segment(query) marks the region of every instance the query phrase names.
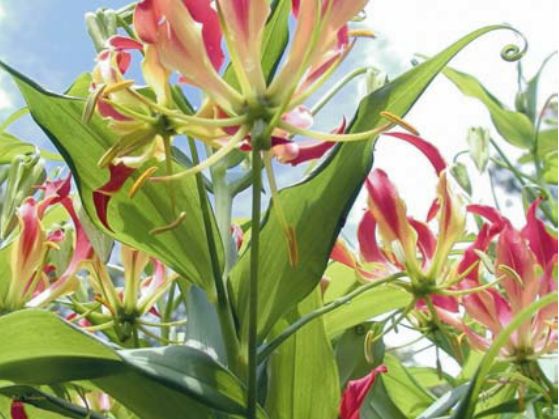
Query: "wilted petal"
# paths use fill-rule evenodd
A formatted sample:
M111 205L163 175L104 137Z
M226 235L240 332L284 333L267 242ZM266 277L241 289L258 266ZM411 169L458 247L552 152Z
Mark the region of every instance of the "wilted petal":
M340 419L359 419L360 417L359 411L364 401L378 374L387 373L387 369L383 364L371 371L368 375L356 380L352 380L348 382L342 396L339 415L340 415Z

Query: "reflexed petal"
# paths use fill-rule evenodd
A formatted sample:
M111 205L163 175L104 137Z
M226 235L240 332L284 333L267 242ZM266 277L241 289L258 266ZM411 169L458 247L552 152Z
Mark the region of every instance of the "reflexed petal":
M515 311L519 310L527 306L534 301L537 294L539 285L535 276L535 265L536 261L534 255L520 233L510 225L507 225L500 234L496 249L496 267L504 265L516 272L518 278L507 272L501 271L498 273L505 274L505 279L501 282L507 293L508 299ZM517 282L519 278L522 283Z
M478 277L479 267L471 268L474 264L479 263L480 259L476 251L485 252L488 248L495 235L499 233L500 229L494 228L494 225L484 224L480 230L474 242L465 250L462 258L458 266L457 273L460 275L469 270L470 270L466 277L466 278L474 280L477 282Z
M352 380L348 382L342 396L339 415L340 415L340 419L359 419L360 417L359 412L360 408L366 397L378 374L387 373L387 369L383 364L371 371L368 375L356 380Z
M273 152L276 158L282 163L288 163L294 166L311 160L319 159L326 153L335 146L336 142L325 142L327 141L318 142L314 140L304 140L295 142L286 141L284 144L279 144L273 147ZM303 124L312 123L312 114L309 118L304 116L304 112L302 117L297 118L297 120L288 122L295 125L297 122L301 128ZM337 134L341 134L345 132L346 124L345 118L343 118L339 126L332 133Z
M145 81L155 92L158 104L167 105L171 102L171 94L168 81L170 73L161 63L158 51L153 46L147 46L145 50L145 55L142 64L142 71Z
M406 215L406 206L403 200L399 196L395 187L390 181L386 173L379 169L375 169L368 177L366 181L366 185L369 196L369 208L377 222L382 239L389 244L393 244L393 242L399 242L404 254L406 260L400 262L405 262L408 266L417 264L416 253L417 234L409 222Z
M418 136L407 133L397 132L391 132L382 134L388 136L402 140L414 146L424 154L428 158L432 165L435 171L438 176L447 166L447 165L439 150L435 146L429 142Z
M331 259L347 266L354 269L357 268L357 262L353 252L349 249L347 245L343 239L339 238L336 242L330 256Z
M25 411L25 407L24 403L19 401L13 400L11 404L10 409L11 418L14 419L28 419L28 417Z
M362 257L365 262L377 262L388 263L388 262L378 245L376 235L376 220L370 211L366 211L360 221L358 228L358 237L360 252Z
M127 180L133 173L136 169L128 167L123 164L109 165L110 176L109 180L104 185L93 192L93 199L97 215L101 222L107 229L112 230L109 225L108 220L108 206L112 195L119 191Z
M545 268L557 257L558 251L558 242L557 238L550 234L547 230L544 223L536 216L536 212L541 202L541 198L537 198L530 206L526 214L527 222L521 233L523 237L527 240L531 249L536 256L538 263Z
M21 304L24 296L25 291L31 281L36 281L35 275L43 262L44 257L47 249L46 242L46 235L41 224L38 212L38 203L32 198L27 198L18 210L17 215L19 220L20 232L11 250L11 260L10 264L11 272L11 280L6 300L17 306Z
M434 235L431 230L427 224L409 217L408 219L410 223L417 233L418 239L418 245L423 257L425 266L427 261L431 260L435 251L437 241Z
M117 35L110 37L108 41L109 46L117 50L142 50L144 45L140 42L129 37Z
M458 192L458 188L454 187L451 180L445 169L440 175L438 187L438 194L440 206L438 222L439 228L437 245L430 274L436 276L447 262L447 258L457 240L463 235L466 221L466 211L461 197Z
M238 58L241 68L237 70L243 72L242 77L253 86L261 94L265 88L265 81L263 72L261 66L261 57L262 53L261 48L264 29L270 10L270 3L266 0L218 0L218 5L222 11L222 15L225 17L224 22L227 27L226 32L232 52L231 57L235 65Z
M435 307L439 307L450 312L459 312L459 305L457 299L454 297L434 294L430 296Z
M500 213L496 208L488 206L482 205L467 205L467 211L471 213L479 215L485 218L490 222L495 225L504 227L504 225L510 222L503 216Z
M53 283L48 286L45 290L34 297L28 304L29 307L38 307L43 306L57 298L65 294L73 288L77 284L74 277L83 262L90 258L93 250L89 240L85 231L74 208L73 203L70 197L63 197L59 203L64 206L74 225L75 233L76 236L72 255L69 263L62 275Z

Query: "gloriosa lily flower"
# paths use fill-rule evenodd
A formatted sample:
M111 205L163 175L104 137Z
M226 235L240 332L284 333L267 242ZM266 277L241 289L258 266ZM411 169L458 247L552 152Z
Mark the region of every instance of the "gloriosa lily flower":
M294 37L283 66L272 80L268 80L262 66L264 30L271 8L268 0L143 0L137 4L134 14L134 26L138 40L118 36L110 39L106 50L99 54L88 111L96 106L102 116L111 120L110 125L120 138L101 159L101 166L109 166L111 174L109 181L95 192L97 212L107 228L107 208L110 196L120 189L133 171L147 162L170 158L170 143L174 135L183 134L203 141L216 150L209 158L197 166L179 173L171 173L172 165L167 164L167 175L155 176L158 166L150 165L132 186L132 194L146 181L168 181L199 172L215 163L236 149L251 149L251 134L255 121L264 121L272 143L258 145L259 149L272 150L269 156L293 165L320 157L337 142L369 139L391 126L394 121L371 131L344 135L345 123L332 133L321 133L310 130L313 114L302 104L333 72L351 49L350 39L359 36L371 36L367 31L350 31L347 22L358 14L366 4L367 0L333 0L293 1L292 10L297 19ZM170 92L169 77L178 72L181 81L199 88L205 97L195 115L182 113ZM155 94L155 98L137 89L123 76L130 63L129 50L140 50L144 55L142 67L145 81ZM226 55L222 49L222 38L224 38L236 84L220 74ZM316 141L298 144L292 140L295 135L308 136Z
M387 373L387 368L383 364L374 369L367 375L359 379L353 380L348 382L342 396L340 407L340 413L339 415L340 419L359 419L360 415L359 411L370 389L374 383L378 375L383 373Z
M491 344L492 339L511 321L515 314L533 302L557 289L557 238L548 232L544 223L535 215L541 199L537 199L528 208L526 226L520 231L514 228L510 222L492 209L476 205L471 210L489 219L490 223L484 225L477 239L466 252L471 260L479 257L479 253L486 250L494 237L498 234L495 248L494 267L495 275L501 278L499 285L463 296L463 302L466 312L472 319L486 328L488 334L479 333L479 329L470 327L466 322L439 308L441 319L464 333L473 347L479 350L486 350ZM529 320L513 333L506 345L501 350L501 356L522 361L549 352L557 351L557 302L541 309ZM479 279L482 263L477 266L460 285L466 289L480 287L481 283Z
M26 199L19 209L18 214L20 229L19 234L10 246L11 259L10 263L11 273L4 295L0 294L0 309L10 311L20 309L26 306L31 307L44 307L56 299L74 290L78 284L76 274L84 260L90 256L92 250L87 237L79 220L70 195L70 176L65 179L46 182L41 188L43 192L43 198L38 201L31 197ZM70 217L74 228L75 236L72 255L68 264L63 272L58 276L53 266L48 263L49 255L58 249L58 244L65 240L65 232L59 228L48 232L42 222L47 214L47 210L57 205L62 206Z
M96 303L82 303L74 301L74 310L80 314L79 318L86 318L93 324L89 330L103 330L114 327L121 340L125 341L131 337L132 330L137 324L142 322L141 318L149 313L159 315L155 306L157 302L168 290L176 278L176 274L169 272L165 266L158 260L150 257L143 252L121 244L122 282L122 287L117 286L112 278L106 265L95 255L85 262L84 267L88 272L88 282L95 294ZM143 275L150 265L150 275Z
M368 209L364 214L358 227L358 236L360 255L354 255L342 238L337 240L331 258L354 269L363 280L372 281L400 272L406 271L411 281L410 290L420 302L425 297L429 297L435 305L441 305L453 311L458 310L455 299L444 295L444 291L456 284L460 278L456 268L448 264L448 258L455 243L464 232L466 208L443 158L435 147L416 135L404 133L388 133L389 136L408 142L417 148L428 158L439 178L437 189L437 196L424 223L408 216L406 205L384 171L376 168L367 178L365 186L368 193ZM437 217L438 228L437 235L430 229L428 224Z

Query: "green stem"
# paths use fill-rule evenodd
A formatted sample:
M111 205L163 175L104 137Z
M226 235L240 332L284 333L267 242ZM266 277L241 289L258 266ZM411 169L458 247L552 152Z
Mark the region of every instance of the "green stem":
M197 188L200 199L205 232L211 263L217 297L217 304L216 306L229 366L235 371L237 370L237 364L239 360L239 350L238 339L228 296L223 280L220 265L217 256L217 250L212 227L210 213L210 206L204 185L203 177L201 173L196 173L196 180ZM192 160L194 165L199 164L199 158L194 139L188 138Z
M275 338L264 346L262 346L258 352L258 362L261 363L277 348L285 341L304 326L315 319L320 317L350 302L355 298L364 293L378 286L383 285L403 276L405 274L396 274L391 276L390 276L362 286L358 288L346 295L332 301L320 308L308 313L290 325Z
M496 142L494 139L489 139L492 145L503 160L507 166L509 170L513 173L516 178L523 187L527 186L527 185L524 179L526 175L525 175L520 171L516 168ZM547 205L542 205L541 208L542 212L545 214L546 218L554 224L557 224L557 220L555 218ZM528 192L532 201L538 197L529 188ZM547 191L547 188L544 187L544 190Z
M314 116L315 115L322 110L325 105L345 86L351 81L362 74L366 73L370 69L367 67L362 67L356 69L349 73L335 84L325 95L320 98L316 104L312 107L311 112Z
M166 323L170 322L173 310L174 302L175 298L175 294L177 286L176 282L173 282L169 291L165 308L163 315L162 322ZM170 326L163 328L161 332L163 338L167 340L169 339L170 330Z
M259 246L261 219L262 161L259 144L264 140L261 138L256 138L253 134L252 169L252 212L251 235L250 266L249 295L249 314L248 337L248 378L247 419L255 419L257 414L257 363L258 301L258 280L259 258Z
M233 197L228 183L226 179L226 166L220 162L211 168L215 203L215 208L217 224L223 245L224 251L224 280L225 280L235 261L236 253L232 245L233 242L231 234L232 214L232 207Z

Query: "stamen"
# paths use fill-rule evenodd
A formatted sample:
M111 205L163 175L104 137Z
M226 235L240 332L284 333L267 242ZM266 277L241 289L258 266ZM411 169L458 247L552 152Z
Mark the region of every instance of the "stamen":
M510 275L511 275L514 280L523 288L524 288L524 283L522 279L516 271L512 268L506 265L499 265L498 268L499 270L504 271Z
M298 248L296 236L296 232L293 226L289 224L279 198L279 194L276 181L273 170L272 161L272 155L270 151L265 153L264 164L266 173L270 187L275 213L280 224L283 228L285 237L287 241L289 263L291 267L296 267L299 261L298 252Z
M501 281L507 276L503 275L495 280L480 286L466 289L462 290L442 290L435 292L438 294L457 297L460 296L468 295L476 293L492 287Z
M88 123L91 119L95 111L98 102L103 93L106 88L106 84L101 84L96 86L95 90L89 95L86 101L82 115L82 123Z
M377 128L367 131L357 133L345 134L340 134L326 133L300 128L283 121L279 121L279 127L291 133L308 137L327 142L347 142L368 140L379 135L384 132L390 129L394 126L394 123L385 124Z
M349 37L361 37L372 38L372 39L376 38L376 35L372 30L363 28L361 29L353 29L348 32Z
M82 329L90 332L94 332L106 330L114 325L114 320L111 320L107 322L99 325L91 326L82 328Z
M134 84L134 80L124 80L119 82L118 82L107 86L104 90L104 94L109 95L109 94L128 89L129 88Z
M408 131L414 135L419 136L420 134L418 130L410 124L398 116L388 111L383 111L379 113L381 116L395 124Z
M243 127L237 131L237 133L222 147L204 161L194 167L172 175L164 176L151 177L149 181L158 182L163 182L177 180L187 176L196 174L210 167L225 157L236 148L237 145L244 139L247 132L247 129Z
M186 211L185 213L184 211L179 214L178 218L171 223L165 226L158 227L151 230L150 230L149 234L152 235L157 235L171 230L179 226L186 217Z
M60 251L60 246L53 242L49 241L46 243L47 248L54 250Z
M145 170L138 178L133 184L128 193L129 198L133 198L135 195L152 174L153 175L158 169L158 166L152 166Z

